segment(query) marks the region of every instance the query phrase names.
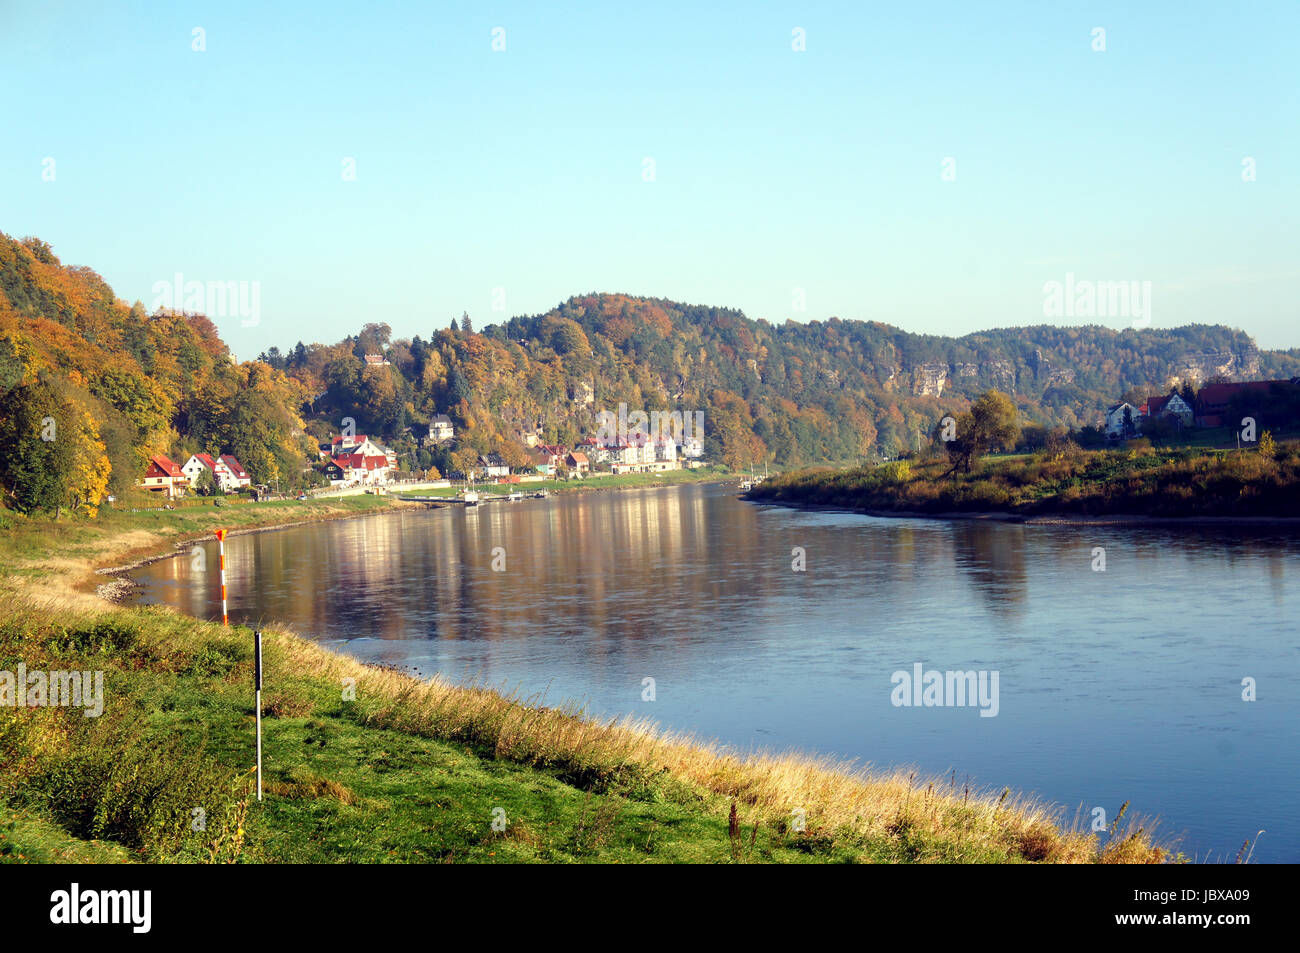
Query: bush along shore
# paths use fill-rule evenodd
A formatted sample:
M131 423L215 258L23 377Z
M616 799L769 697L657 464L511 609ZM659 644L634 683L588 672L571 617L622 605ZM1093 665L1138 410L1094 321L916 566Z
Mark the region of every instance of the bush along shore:
M1120 449L1088 451L1073 447L1020 456L985 458L968 473L955 470L946 458L899 460L876 466L845 469L815 468L778 475L752 488L747 498L762 502L847 508L885 515L990 515L1014 518L1230 518L1261 521L1300 517L1300 443L1227 451L1194 449L1156 450L1140 440Z
M0 684L0 862L992 862L1157 863L1180 859L1154 838L1151 826L1122 813L1108 833L1097 835L1058 809L1006 790L975 789L962 777L925 778L906 771L879 773L811 755L740 753L685 737L665 735L646 722L594 720L579 711L356 662L273 626L265 630L264 758L265 801L254 797L253 635L248 629L193 620L167 608L111 606L93 597L94 568L211 528L174 513L123 518L116 545L90 522L67 522L50 534L20 518L0 540L0 672L48 675L46 693L18 700L12 679ZM102 713L89 718L93 700L57 696L55 672L102 673Z

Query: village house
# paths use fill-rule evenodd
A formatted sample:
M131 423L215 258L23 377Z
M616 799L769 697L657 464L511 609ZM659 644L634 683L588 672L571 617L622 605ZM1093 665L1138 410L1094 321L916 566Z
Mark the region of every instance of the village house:
M364 363L369 366L389 366L390 362L383 354L377 353L368 353L364 355Z
M479 459L481 475L487 479L493 479L510 475L510 468L498 453L493 452L486 455L481 455Z
M248 486L251 482L244 473L245 482L241 483L226 460L233 460L237 466L238 462L233 456L227 455L215 458L208 454L192 454L182 468L191 488L195 487L204 473L210 473L216 486L227 492L236 490L241 486ZM241 464L238 471L244 472Z
M351 436L339 436L334 438L330 446L322 453L322 457L326 455L335 456L339 454L361 454L365 456L391 456L386 449L365 435L355 435Z
M327 457L324 462L322 470L323 474L330 482L332 486L339 486L348 482L349 476L349 468L343 463L331 457Z
M610 447L611 455L610 468L614 474L659 472L680 469L675 442L669 437L661 437L653 441L646 434L630 434L626 441L619 441Z
M365 435L344 436L340 435L327 447L322 447L321 456L324 474L335 485L379 484L389 482L397 466L397 456Z
M613 447L593 437L589 436L581 440L578 446L587 457L592 465L600 465L609 464L613 458Z
M381 484L390 482L392 467L386 455L369 455L361 453L345 453L331 457L331 461L342 471L344 483L349 485L368 484Z
M581 478L590 475L590 462L584 452L574 451L567 454L564 459L565 464L569 471L571 477L576 477Z
M681 442L678 446L678 458L698 459L702 457L704 452L702 438L699 436L683 436Z
M1105 415L1105 433L1110 437L1117 439L1134 435L1141 415L1140 409L1127 402L1122 402L1107 408Z
M215 458L207 454L195 454L182 469L186 472L192 486L204 472L211 472L217 485L223 492L232 492L251 485L251 478L237 458L230 454L220 455Z
M1191 425L1194 417L1194 411L1178 393L1172 393L1167 395L1149 397L1139 409L1142 417L1153 419L1164 417L1170 417L1176 419L1181 425Z
M535 469L540 473L547 475L553 475L558 467L564 460L567 449L557 445L538 445L529 452Z
M1248 396L1262 398L1270 396L1275 387L1283 388L1300 386L1300 378L1281 380L1242 382L1224 382L1205 384L1196 396L1195 422L1200 427L1238 426L1238 421L1226 419L1229 407L1233 399Z
M150 464L141 483L146 490L163 495L168 501L182 496L185 490L189 488L190 482L180 465L161 454L156 454L150 457Z
M448 416L444 414L438 414L431 419L428 426L428 440L439 443L450 441L454 438L454 425Z
M220 461L224 464L229 474L229 484L223 485L223 489L237 489L251 486L251 477L235 456L227 454L220 455Z

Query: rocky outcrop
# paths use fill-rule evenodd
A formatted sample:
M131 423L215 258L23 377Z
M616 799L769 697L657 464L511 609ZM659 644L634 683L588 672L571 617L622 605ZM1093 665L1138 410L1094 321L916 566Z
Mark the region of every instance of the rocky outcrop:
M1010 394L1016 394L1016 370L1014 364L1008 360L985 361L982 366L982 371L993 383L995 387Z
M1167 381L1170 386L1190 382L1196 387L1218 377L1230 380L1251 380L1259 375L1259 355L1257 349L1250 347L1239 354L1230 350L1207 351L1182 355L1173 365Z
M917 396L941 396L943 389L947 382L949 366L946 364L929 363L919 365L913 369L912 395Z

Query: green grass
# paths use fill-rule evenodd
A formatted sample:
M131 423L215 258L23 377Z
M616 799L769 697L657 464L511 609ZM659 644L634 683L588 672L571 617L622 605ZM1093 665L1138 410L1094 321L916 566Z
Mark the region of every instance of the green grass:
M129 850L110 842L78 839L51 821L23 812L7 809L0 804L0 864L47 864L56 863L89 864L132 863L135 859Z

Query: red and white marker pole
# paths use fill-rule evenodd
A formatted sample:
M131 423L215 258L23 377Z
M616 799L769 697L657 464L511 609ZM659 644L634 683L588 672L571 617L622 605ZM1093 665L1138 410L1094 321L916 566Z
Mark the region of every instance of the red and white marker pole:
M227 531L223 529L217 529L216 534L219 545L219 562L222 606L223 624L228 626L226 568L224 550L224 541Z

